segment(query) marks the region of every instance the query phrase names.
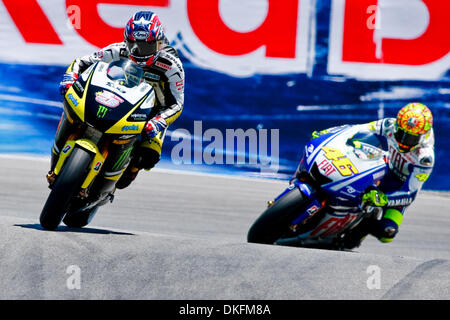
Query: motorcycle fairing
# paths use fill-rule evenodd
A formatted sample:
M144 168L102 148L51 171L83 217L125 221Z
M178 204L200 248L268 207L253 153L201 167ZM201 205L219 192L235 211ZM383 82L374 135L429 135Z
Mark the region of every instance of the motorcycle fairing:
M321 184L320 189L326 194L327 206L334 210L328 210L321 221L316 228L298 237L321 236L329 236L333 235L356 219L361 201L362 195L369 186L376 186L383 178L387 172L387 165L384 158L381 158L360 160L351 146L346 146L346 142L349 137L356 133L358 129L350 126L345 126L334 132L322 135L306 144L300 166L300 170L306 171L309 173L316 167L321 168L320 163L325 161L333 162L325 157L330 148L335 151L340 156L336 159L348 158L348 161L354 165L354 172L346 176L341 174L337 168L329 173L327 183ZM292 221L292 225L296 225L300 223L322 208L322 205L316 194L309 185L295 179L294 181L277 199L293 188L298 188L304 196L309 198L308 206ZM319 170L320 174L326 176L326 170Z
M88 69L83 74L66 93L64 98L65 106L68 116L73 120L74 116L103 132L114 134L140 134L148 118L155 100L155 94L152 86L144 82L133 88L127 88L108 78L107 73L107 64L103 62L98 62L93 67ZM103 103L98 97L104 95L112 97L117 97L117 105Z

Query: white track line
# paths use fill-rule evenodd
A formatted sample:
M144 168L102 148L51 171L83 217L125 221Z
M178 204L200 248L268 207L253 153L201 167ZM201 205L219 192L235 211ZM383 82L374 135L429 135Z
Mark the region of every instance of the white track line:
M258 182L264 182L276 184L287 184L287 180L272 179L264 177L246 177L222 174L192 171L172 169L160 168L155 168L150 171L161 173L195 176L212 177L224 179L235 180L249 181ZM49 163L51 157L42 155L20 154L0 154L0 159L25 160L31 160L36 161L45 162ZM450 191L442 191L426 190L422 190L419 194L427 199L439 197L440 198L446 198L450 200Z
M264 182L276 184L287 184L287 180L272 179L264 177L246 177L229 175L217 173L213 173L192 171L172 169L160 168L154 168L150 171L161 173L171 174L209 177L221 178L222 179L237 180L257 182ZM0 154L0 159L22 160L33 161L45 162L50 163L50 156L36 155L28 154L24 154Z

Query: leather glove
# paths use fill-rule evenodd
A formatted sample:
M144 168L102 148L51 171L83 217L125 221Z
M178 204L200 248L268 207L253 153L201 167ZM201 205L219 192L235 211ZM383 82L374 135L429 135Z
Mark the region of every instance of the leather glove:
M317 131L313 131L311 135L312 139L318 138L320 136L329 132L329 130L327 129L323 129L325 130Z
M167 124L165 120L161 116L157 116L147 122L144 128L144 131L148 138L148 139L152 139L153 138L160 132L166 128L167 128Z
M314 139L319 137L320 136L320 132L318 131L313 131L311 135L311 138Z
M78 74L77 74L73 72L69 72L64 74L63 79L60 83L59 88L61 95L65 95L65 94L67 91L79 77Z
M379 207L383 207L387 205L388 203L388 198L382 191L376 190L371 190L363 195L362 200L363 202L373 206Z

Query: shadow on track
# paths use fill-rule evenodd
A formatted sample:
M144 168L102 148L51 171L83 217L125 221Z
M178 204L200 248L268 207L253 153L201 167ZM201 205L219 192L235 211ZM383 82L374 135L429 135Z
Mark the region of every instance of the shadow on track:
M136 235L132 233L113 231L105 229L89 228L72 228L65 226L60 226L55 230L53 231L58 232L68 232L81 233L102 234L124 235ZM49 232L48 230L44 230L40 224L14 224L14 226L25 228L34 229L36 230Z

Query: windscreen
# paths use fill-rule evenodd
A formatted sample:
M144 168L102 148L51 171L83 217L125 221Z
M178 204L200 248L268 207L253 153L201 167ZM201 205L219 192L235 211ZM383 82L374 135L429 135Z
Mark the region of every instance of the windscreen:
M129 88L137 86L142 82L144 72L141 67L134 63L128 59L121 59L118 61L114 61L109 64L107 74L110 79L114 81L118 81L122 85Z
M358 132L352 137L348 139L346 144L352 146L354 149L354 153L362 160L375 160L380 159L383 155L383 144L379 137L373 133L367 132Z

